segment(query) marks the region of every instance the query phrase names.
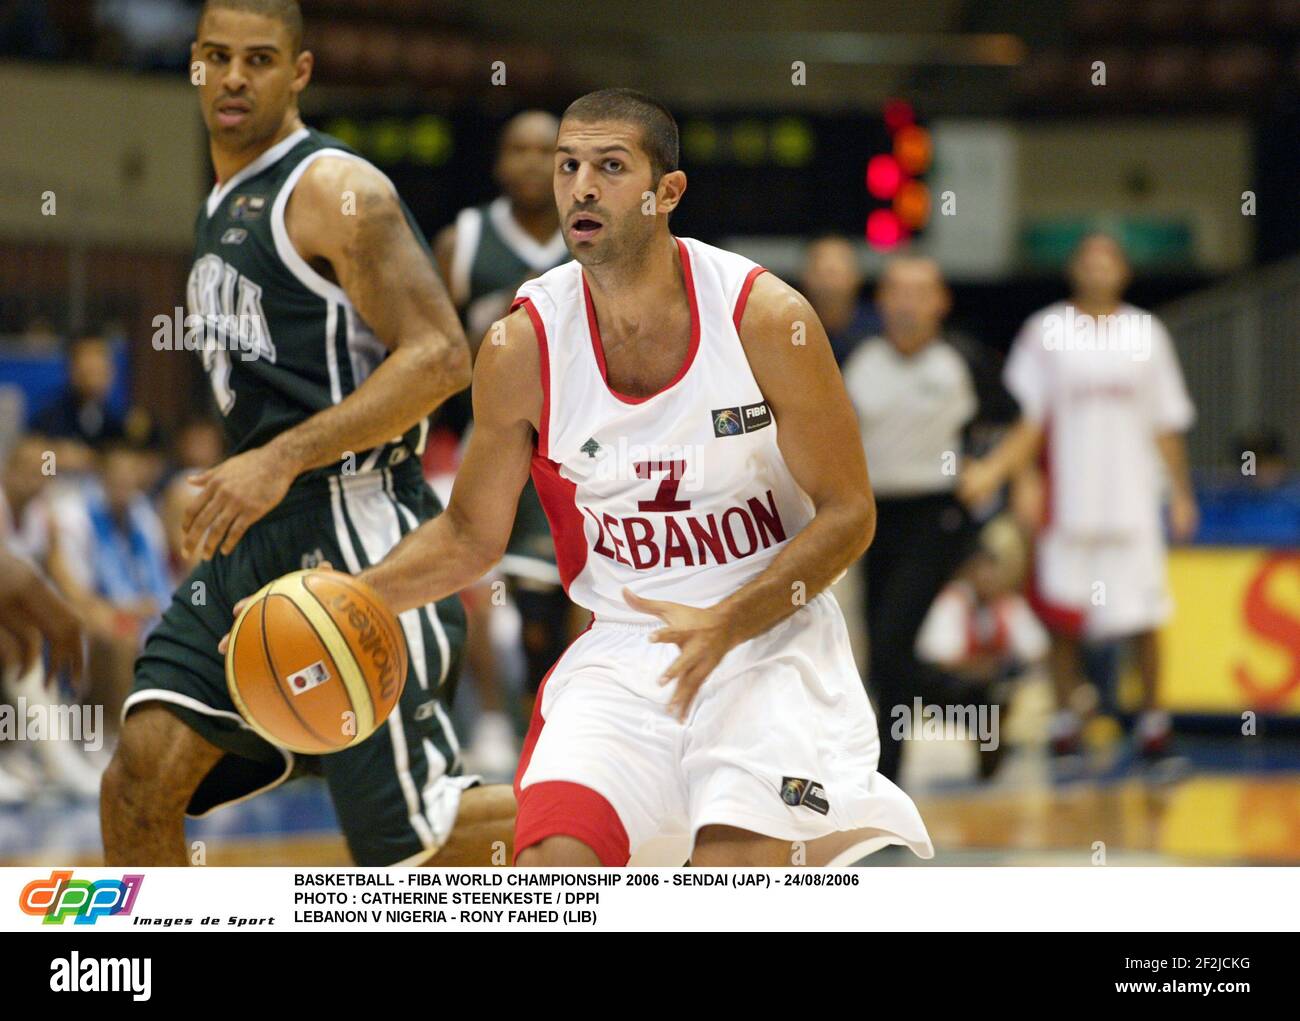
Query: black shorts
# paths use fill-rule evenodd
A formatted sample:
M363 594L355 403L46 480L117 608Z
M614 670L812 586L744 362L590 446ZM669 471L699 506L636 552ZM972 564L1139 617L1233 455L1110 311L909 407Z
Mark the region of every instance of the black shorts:
M407 533L442 510L412 460L393 470L310 480L296 485L280 506L250 529L232 554L200 563L180 587L137 661L133 688L123 714L144 703L163 703L199 735L228 753L201 782L186 811L192 816L256 795L302 772L323 774L352 856L358 865L412 863L426 858L446 841L456 817L462 790L475 780L460 776L459 748L446 712L459 668L465 633L465 615L457 596L400 615L410 655L408 678L397 709L373 735L356 746L325 756L301 756L266 742L245 724L229 697L218 641L230 629L234 604L277 577L327 560L337 569L355 573L378 560Z

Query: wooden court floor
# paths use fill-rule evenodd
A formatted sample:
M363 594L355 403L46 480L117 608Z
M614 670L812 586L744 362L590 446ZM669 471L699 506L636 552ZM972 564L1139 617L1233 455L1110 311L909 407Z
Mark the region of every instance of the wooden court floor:
M1175 784L1158 786L1134 778L1106 784L1085 782L1063 786L976 789L916 798L936 846L936 857L930 864L891 850L868 860L873 864L1002 865L1091 865L1102 852L1107 863L1135 865L1300 864L1300 774L1246 775L1195 775ZM268 833L205 836L207 864L227 866L325 866L350 864L342 838L333 832ZM28 866L67 865L89 867L101 864L93 834L78 848L60 840L56 832L37 845L0 857L0 864Z

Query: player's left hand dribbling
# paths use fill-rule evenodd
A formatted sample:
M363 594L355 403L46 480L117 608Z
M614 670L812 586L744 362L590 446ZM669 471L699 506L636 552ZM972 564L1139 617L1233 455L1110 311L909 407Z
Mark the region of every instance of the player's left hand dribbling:
M661 686L676 682L668 707L670 714L683 721L698 690L734 644L731 629L714 609L693 607L668 601L642 598L625 588L623 594L628 606L637 611L658 617L666 625L651 634L650 642L678 644L681 652L659 680Z
M246 531L282 500L296 474L270 447L261 447L236 455L207 470L190 477L190 481L202 489L189 505L183 520L185 556L191 556L197 551L203 559L209 559L219 550L224 554L231 553Z

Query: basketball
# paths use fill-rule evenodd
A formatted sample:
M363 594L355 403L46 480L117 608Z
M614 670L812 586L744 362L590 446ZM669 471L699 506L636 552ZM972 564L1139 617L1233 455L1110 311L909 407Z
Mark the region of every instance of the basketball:
M407 671L407 652L398 621L369 586L348 575L328 570L304 570L281 577L260 590L235 621L226 657L226 677L230 695L241 716L254 731L273 744L300 754L334 753L364 741L384 722L400 698Z

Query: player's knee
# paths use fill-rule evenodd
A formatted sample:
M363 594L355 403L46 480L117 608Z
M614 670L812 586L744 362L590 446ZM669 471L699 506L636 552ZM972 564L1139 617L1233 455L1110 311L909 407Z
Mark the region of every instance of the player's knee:
M159 812L183 811L199 782L221 754L166 708L156 705L147 705L132 711L124 723L116 750L101 782L101 803L107 811L144 804Z
M515 863L520 867L556 867L577 866L592 867L601 865L600 857L594 850L576 838L564 835L554 835L543 839L519 852Z

